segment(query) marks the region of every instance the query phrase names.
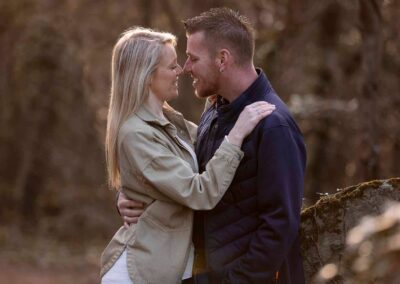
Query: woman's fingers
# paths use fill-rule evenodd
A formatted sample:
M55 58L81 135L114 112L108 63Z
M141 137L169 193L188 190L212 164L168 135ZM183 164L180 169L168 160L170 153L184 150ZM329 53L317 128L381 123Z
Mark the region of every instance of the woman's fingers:
M275 106L270 104L266 102L256 102L252 104L247 106L243 111L245 116L247 115L248 116L253 119L254 115L256 118L260 116L263 117L264 117L269 114L269 113L275 109Z
M247 110L249 113L250 119L254 119L255 122L257 122L271 113L275 110L275 106L270 104L266 102L257 102L252 104L251 104Z
M255 102L251 104L246 106L245 108L251 108L249 109L263 107L269 107L267 106L271 107L275 105L269 103L265 101L258 101L256 102Z
M247 106L250 107L255 107L263 105L268 105L272 106L273 105L265 101L257 101L253 103Z
M246 106L241 113L238 118L234 126L228 135L229 141L233 144L240 146L246 136L255 128L259 121L271 113L275 110L275 106L268 103L264 101L258 101Z

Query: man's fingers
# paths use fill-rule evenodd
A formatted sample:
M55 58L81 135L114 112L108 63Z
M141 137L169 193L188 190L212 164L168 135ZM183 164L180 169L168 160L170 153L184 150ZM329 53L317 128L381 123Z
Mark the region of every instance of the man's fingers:
M134 200L129 200L125 199L127 200L121 200L118 205L119 205L120 208L129 208L142 209L144 208L144 204L142 202L132 201Z
M123 208L125 209L120 210L120 214L125 217L125 216L128 217L139 217L144 211L145 210L138 209L134 210L136 209Z
M142 202L138 202L133 200L123 200L125 201L121 201L121 205L122 204L127 207L138 208L143 208L143 206L144 206Z
M131 224L135 224L137 223L139 218L137 217L128 217L124 216L123 219L125 224L126 223L130 225Z

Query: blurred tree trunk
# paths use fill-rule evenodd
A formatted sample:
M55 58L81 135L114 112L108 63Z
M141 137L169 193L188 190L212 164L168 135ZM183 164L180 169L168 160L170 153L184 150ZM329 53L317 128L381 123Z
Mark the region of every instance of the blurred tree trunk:
M18 152L15 141L13 141L16 131L16 103L17 98L13 94L12 70L14 65L15 49L15 42L17 42L21 32L21 20L29 16L32 11L32 4L27 0L22 0L17 2L9 1L0 1L0 54L2 57L0 61L0 146L0 158L2 162L0 165L0 177L4 177L1 181L6 184L15 178L16 172L15 168L18 162L15 158ZM11 204L3 204L0 200L0 204L3 209Z
M361 26L362 42L362 48L361 52L362 62L361 68L362 76L362 89L360 105L363 115L362 119L363 123L364 136L362 138L362 148L361 159L362 175L364 180L370 179L378 177L380 173L379 162L379 148L380 130L381 126L379 123L380 116L379 109L381 98L380 83L379 79L382 59L382 28L381 1L373 0L359 0L359 17Z
M42 135L46 135L46 130L50 128L51 120L48 119L48 109L50 105L50 98L45 95L41 95L39 91L36 96L30 103L31 110L26 112L21 122L21 126L24 130L23 137L23 145L21 153L22 156L20 162L17 172L15 191L15 200L19 201L21 212L23 216L23 221L35 224L36 220L36 207L37 199L40 194L41 189L43 185L44 171L47 166L39 161L45 157L41 157L43 144L41 146ZM45 91L42 84L42 88L45 93ZM43 82L41 83L45 84L48 82Z
M19 110L19 131L18 135L20 140L14 141L20 145L20 162L17 172L15 191L15 198L21 207L19 209L22 214L23 222L35 224L36 220L37 206L37 200L43 187L43 179L45 178L47 169L47 161L44 139L52 128L54 121L50 118L52 102L55 99L50 90L49 83L53 81L60 64L58 56L61 50L60 41L58 33L52 29L50 24L43 20L33 20L31 28L26 30L22 38L18 52L18 60L15 65L14 76L14 82L25 82L16 86L18 100L17 102ZM30 46L29 52L24 51L24 46Z
M143 17L143 18L142 22L145 27L151 27L152 23L152 20L151 20L154 15L153 10L153 0L140 0L140 4Z
M62 185L73 188L77 184L83 185L94 179L105 178L102 169L102 154L95 133L94 115L83 95L81 63L78 58L77 49L67 44L68 39L51 23L55 20L50 17L33 16L27 23L18 40L12 72L12 91L14 100L11 106L15 108L15 129L10 143L14 145L17 150L17 156L8 155L4 163L9 164L15 162L15 177L7 181L7 186L15 187L12 195L18 211L16 215L21 219L22 228L26 229L35 228L36 221L42 217L44 213L49 215L58 214L67 203L66 199L74 193L60 191ZM58 196L54 200L51 196Z
M319 96L326 98L335 98L340 96L343 89L342 84L342 70L338 64L338 60L336 50L337 43L340 32L340 5L335 2L328 5L319 18L320 26L318 37L318 43L322 51L322 58L318 73L319 75L318 88L317 92ZM321 165L327 165L330 149L335 146L331 144L330 133L332 125L334 124L335 117L330 116L326 116L315 121L315 127L314 134L315 140L312 154L308 166L308 174L313 177L309 183L310 185L306 194L313 202L317 201L319 197L317 193L327 189L321 188L321 184L325 184L323 179L326 179L326 167L321 167ZM296 0L295 3L299 2Z
M288 9L287 10L287 15L285 28L287 33L296 33L296 32L301 26L304 20L303 17L304 0L290 0L287 5Z
M277 78L275 87L279 92L281 96L285 96L285 94L292 94L291 90L287 86L287 82L295 78L294 73L296 70L295 66L299 58L301 58L300 54L303 50L298 46L304 46L304 42L299 31L304 23L303 15L305 6L304 0L289 0L287 4L287 13L285 21L284 29L278 39L277 44L277 52L279 52L279 61L280 63L271 75Z
M314 124L315 129L313 135L314 141L312 149L307 150L309 151L312 150L312 153L308 153L308 163L307 176L311 178L308 183L309 187L305 189L305 194L308 203L313 204L320 198L319 193L325 193L326 189L322 188L320 184L323 184L324 175L326 172L326 168L320 165L326 165L328 156L328 152L330 144L330 138L329 134L331 123L332 118L328 117L324 117L319 119L318 118L318 123Z
M397 130L392 132L392 129L396 129L395 125L397 125L400 120L400 97L398 92L396 93L390 95L392 95L389 99L389 103L387 104L388 112L392 112L393 117L389 132L391 132L389 136L393 141L391 156L392 156L392 163L391 172L398 172L400 168L400 128L397 128ZM392 1L390 9L391 13L390 22L395 24L389 27L391 35L390 40L386 44L393 44L397 50L397 54L400 54L400 22L398 18L400 14L400 1ZM400 65L397 65L397 78L400 73ZM400 80L397 80L398 91L400 89ZM397 61L400 62L400 56L397 56ZM393 98L395 99L393 104Z

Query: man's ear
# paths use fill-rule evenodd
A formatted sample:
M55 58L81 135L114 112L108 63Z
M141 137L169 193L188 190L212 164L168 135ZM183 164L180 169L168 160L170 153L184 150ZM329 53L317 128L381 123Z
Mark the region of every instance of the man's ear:
M232 56L229 50L227 49L220 49L217 54L216 61L217 67L219 68L219 72L223 73L225 69L230 65L232 58Z

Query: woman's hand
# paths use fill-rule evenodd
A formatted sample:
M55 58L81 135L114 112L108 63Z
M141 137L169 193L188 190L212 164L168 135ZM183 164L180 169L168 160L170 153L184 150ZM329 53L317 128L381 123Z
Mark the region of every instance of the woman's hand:
M236 145L240 147L245 137L251 133L260 120L264 118L275 110L275 106L264 101L259 101L246 106L239 116L239 117L234 126L227 137L230 143Z

